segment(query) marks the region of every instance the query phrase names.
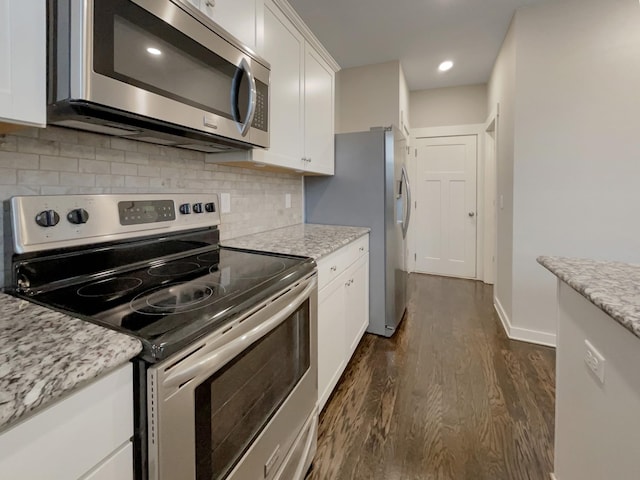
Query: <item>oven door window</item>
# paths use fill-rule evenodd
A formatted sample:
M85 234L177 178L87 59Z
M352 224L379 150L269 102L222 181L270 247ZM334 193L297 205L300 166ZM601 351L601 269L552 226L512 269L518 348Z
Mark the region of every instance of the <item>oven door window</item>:
M128 0L94 0L94 70L100 74L217 115L239 122L244 124L249 101L249 81L243 69L233 64L157 17ZM257 89L264 94L267 86L257 81Z
M308 300L284 322L233 360L195 389L196 449L196 480L220 480L225 478L305 374L310 368L310 335L309 304Z

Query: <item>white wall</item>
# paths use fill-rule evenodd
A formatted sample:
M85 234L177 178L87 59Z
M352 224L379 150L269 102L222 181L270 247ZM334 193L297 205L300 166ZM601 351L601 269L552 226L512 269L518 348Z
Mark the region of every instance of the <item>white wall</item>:
M514 26L515 42L515 110L511 113L510 77L499 57L490 86L489 105L502 98L501 103L499 159L499 189L505 193L505 211L499 211L498 264L498 296L514 327L533 340L553 342L556 329L554 279L535 263L535 258L540 254L574 256L640 262L640 69L640 6L636 0L566 0L522 9L517 13ZM513 254L509 250L508 233L509 141L513 141ZM508 265L512 254L512 305L509 309ZM512 114L515 127L513 135L509 135Z
M513 221L513 179L514 157L514 118L516 77L516 46L515 39L516 19L514 19L508 31L496 61L488 86L488 99L487 110L492 112L498 102L500 106L500 115L498 124L497 167L497 236L496 275L494 293L497 307L503 321L508 323L512 316L512 283Z
M368 130L372 127L381 126L398 125L399 114L400 76L400 65L398 61L384 63L340 70L336 75L336 87L340 101L336 106L339 118L336 123L336 133L343 133Z
M487 84L412 91L410 95L410 123L412 128L478 124L484 123L487 117Z

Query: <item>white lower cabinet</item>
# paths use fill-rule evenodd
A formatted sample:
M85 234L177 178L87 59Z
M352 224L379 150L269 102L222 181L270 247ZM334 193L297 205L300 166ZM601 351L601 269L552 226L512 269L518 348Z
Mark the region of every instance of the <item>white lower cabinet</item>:
M128 363L46 408L0 434L0 478L27 480L129 480L133 478L133 464L131 440L133 433L133 384L132 365Z
M133 480L133 446L131 441L128 441L110 457L86 474L79 480Z
M339 379L346 365L346 347L347 341L345 333L345 304L346 292L342 281L337 280L319 293L318 308L318 377L319 409L321 410Z
M367 253L360 258L349 270L347 273L345 308L347 351L349 357L352 356L369 323L369 259Z
M318 261L319 288L318 315L318 407L322 410L351 358L368 325L369 317L369 261L368 250L369 234Z

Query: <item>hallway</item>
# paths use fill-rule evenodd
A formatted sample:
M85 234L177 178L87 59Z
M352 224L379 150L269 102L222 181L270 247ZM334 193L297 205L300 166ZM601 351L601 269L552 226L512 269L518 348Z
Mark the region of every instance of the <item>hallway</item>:
M492 287L479 282L442 277L412 274L410 281L410 298L407 315L396 335L389 339L366 334L321 416L318 449L308 480L547 480L552 469L555 383L555 354L554 349L508 340L492 307Z

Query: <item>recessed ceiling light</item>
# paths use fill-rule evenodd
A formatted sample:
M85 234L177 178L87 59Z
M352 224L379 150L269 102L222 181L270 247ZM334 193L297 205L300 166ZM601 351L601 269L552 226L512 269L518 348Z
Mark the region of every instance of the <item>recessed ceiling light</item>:
M158 49L153 47L150 47L146 49L147 52L152 55L158 56L162 54L161 50Z
M445 72L449 70L453 67L454 63L452 61L448 60L446 61L444 61L439 65L438 70L442 72Z

